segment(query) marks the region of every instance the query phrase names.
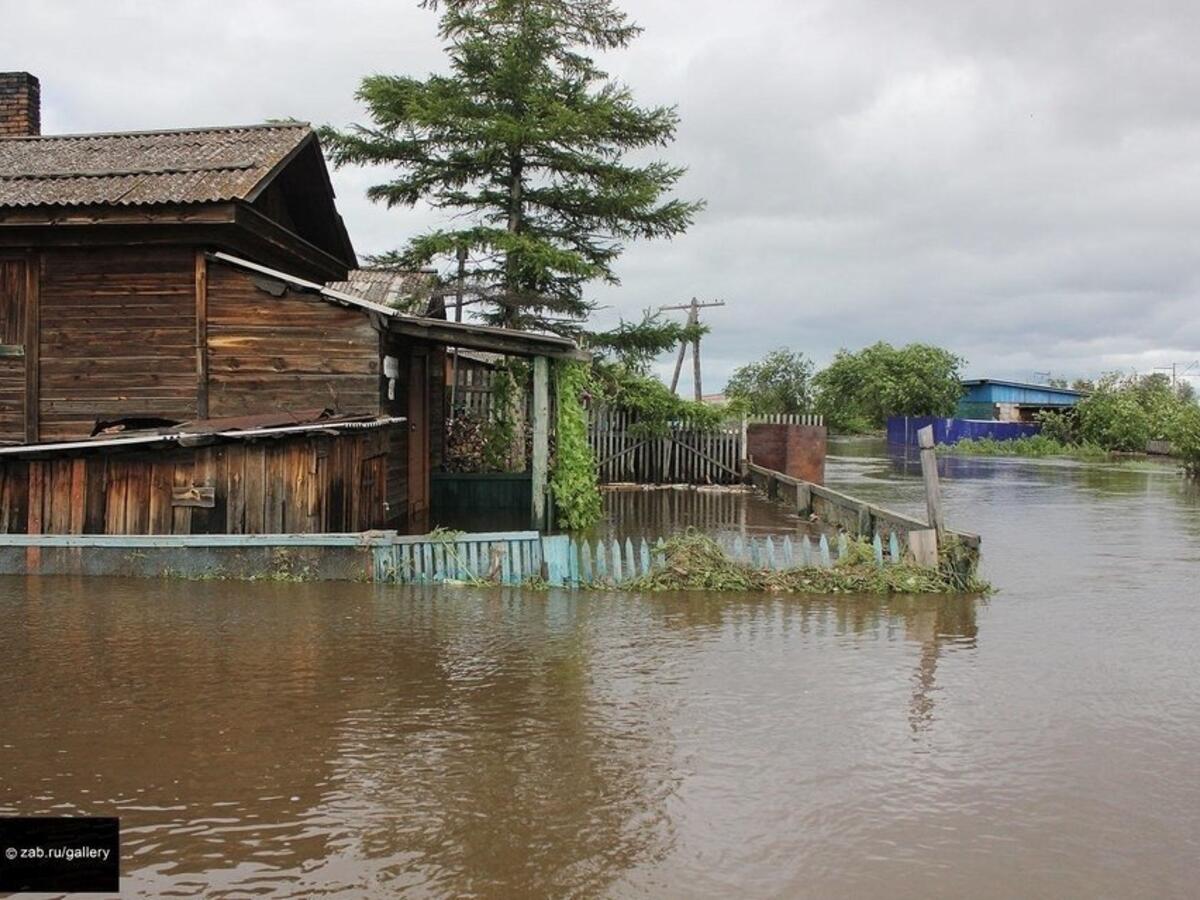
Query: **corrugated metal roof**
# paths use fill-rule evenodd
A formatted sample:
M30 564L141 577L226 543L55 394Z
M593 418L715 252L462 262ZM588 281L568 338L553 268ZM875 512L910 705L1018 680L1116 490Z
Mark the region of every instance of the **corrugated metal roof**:
M459 358L496 367L500 365L504 362L505 358L504 354L483 351L455 348Z
M214 202L249 199L266 177L314 134L307 122L151 132L0 138L0 206L21 207L55 205L129 205Z
M209 258L253 271L301 289L312 291L335 303L359 308L380 314L394 330L448 345L498 352L508 355L567 357L587 362L591 358L587 351L581 350L571 339L561 336L411 315L392 308L221 252L208 253Z
M1088 392L1069 388L1052 386L1050 385L985 378L966 379L959 382L965 387L975 387L991 384L1001 386L1079 396L1085 396Z
M0 447L0 456L50 453L167 443L187 443L189 439L208 439L247 440L268 437L324 431L331 432L366 430L396 425L407 421L404 417L386 416L351 416L329 417L324 409L302 413L274 413L222 419L198 420L167 428L143 430L109 431L86 439ZM313 417L308 421L296 421L307 415Z
M359 297L369 302L393 308L409 314L422 315L429 310L430 300L437 285L436 271L411 271L383 268L366 268L349 271L347 280L327 283L326 287L332 290Z

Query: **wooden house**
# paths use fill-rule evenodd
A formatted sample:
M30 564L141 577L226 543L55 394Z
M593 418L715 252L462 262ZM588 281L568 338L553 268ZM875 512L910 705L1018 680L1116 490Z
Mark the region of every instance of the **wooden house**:
M420 529L428 511L430 470L439 462L446 347L455 346L543 359L580 356L570 340L414 316L326 283L346 282L357 265L315 133L302 122L117 134L40 136L37 81L26 73L0 74L0 532L177 533Z

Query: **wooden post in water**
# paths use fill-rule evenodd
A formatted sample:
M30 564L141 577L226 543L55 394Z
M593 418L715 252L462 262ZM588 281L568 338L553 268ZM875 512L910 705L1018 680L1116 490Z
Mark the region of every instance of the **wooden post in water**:
M934 437L932 426L925 426L918 431L921 466L925 490L929 525L935 531L939 545L944 535L945 528L938 476Z
M545 527L546 499L548 476L549 432L549 363L545 356L536 356L533 361L532 458L532 527L539 530Z

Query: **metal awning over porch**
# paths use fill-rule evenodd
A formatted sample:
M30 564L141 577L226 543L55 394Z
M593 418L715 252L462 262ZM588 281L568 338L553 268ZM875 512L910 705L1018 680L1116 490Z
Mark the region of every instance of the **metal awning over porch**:
M561 336L411 315L392 308L221 252L208 253L209 258L235 266L284 283L294 288L319 294L323 299L340 305L359 308L378 317L380 327L394 334L426 340L448 346L493 352L513 356L590 361L590 354L576 345L574 341Z

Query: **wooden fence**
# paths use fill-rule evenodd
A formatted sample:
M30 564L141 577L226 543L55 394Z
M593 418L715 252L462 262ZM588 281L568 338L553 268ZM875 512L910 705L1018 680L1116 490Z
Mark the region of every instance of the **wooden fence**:
M453 409L448 411L451 417L462 412L478 422L490 422L494 411L494 394L493 383L496 377L496 372L478 365L462 365L457 371L457 383L452 392L450 384L446 388L448 405L453 392Z
M391 547L376 547L375 581L420 584L464 583L518 585L531 581L544 582L552 587L621 586L662 568L664 540L624 539L583 540L564 535L543 537L534 531L396 538ZM803 534L759 535L724 534L715 538L729 557L756 568L779 571L803 567L829 568L848 553L848 537L842 532L831 542L824 534L816 538ZM879 567L901 561L903 549L895 534L886 537L876 533L872 543L875 562Z
M746 417L746 423L751 424L775 424L809 426L820 427L824 425L823 416L814 414L772 414L770 415L754 415Z
M0 535L0 575L45 575L307 580L359 580L406 584L464 584L517 586L531 582L565 588L623 586L662 567L664 539L584 540L564 535L544 536L535 531L400 536L391 531L333 534L209 535ZM829 568L850 550L844 532L833 539L795 533L771 535L722 534L715 538L730 557L760 569L784 570L802 567ZM905 550L896 535L875 534L872 547L877 566L901 562Z
M910 554L919 564L933 566L937 564L937 544L933 537L935 530L925 522L858 499L823 486L790 477L751 463L748 467L750 483L768 498L783 503L801 517L816 516L824 525L835 527L855 537L882 539L890 545L897 540L901 554ZM949 530L945 532L956 537L976 562L979 556L981 540L979 535Z
M808 425L822 425L822 417L814 415L783 415L747 417L729 421L714 429L701 427L685 421L672 423L665 434L647 435L634 414L627 410L598 407L590 411L589 442L596 458L600 483L630 482L656 484L737 484L743 481L742 463L745 455L746 425L754 423Z

